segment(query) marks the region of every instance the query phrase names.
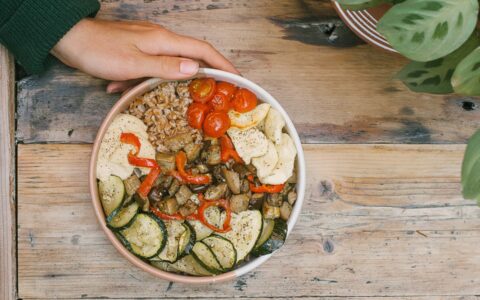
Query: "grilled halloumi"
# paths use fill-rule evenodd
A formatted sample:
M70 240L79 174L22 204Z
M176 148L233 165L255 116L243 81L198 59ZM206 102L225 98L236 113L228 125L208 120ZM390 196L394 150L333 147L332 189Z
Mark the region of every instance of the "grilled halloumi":
M231 127L227 132L231 139L237 152L246 164L249 164L252 158L261 156L265 154L268 150L268 140L264 134L259 130L255 127L250 128L246 130L242 130L234 127Z
M295 158L297 153L295 145L291 137L287 134L283 133L281 136L280 143L276 144L275 147L278 154L278 161L275 167L271 173L264 177L259 177L260 181L265 184L273 184L271 185L281 184L285 183L291 176L293 172Z
M257 171L257 175L259 178L268 176L273 170L276 166L278 161L278 154L275 146L273 142L269 140L268 143L268 150L263 156L252 158L252 163L255 167Z
M265 119L265 123L264 128L265 133L268 138L273 141L277 144L280 143L281 138L282 134L282 130L285 125L285 121L281 114L276 110L272 108L271 108L268 113Z
M232 127L236 127L242 129L247 129L255 126L265 119L270 109L270 105L266 103L263 103L258 105L255 109L245 113L240 113L234 110L229 110L228 114L230 118Z

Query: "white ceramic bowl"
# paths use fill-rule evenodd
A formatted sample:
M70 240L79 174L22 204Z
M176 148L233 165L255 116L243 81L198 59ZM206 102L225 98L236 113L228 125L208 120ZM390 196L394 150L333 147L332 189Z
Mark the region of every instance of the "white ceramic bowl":
M240 276L256 268L270 258L272 254L259 257L250 261L242 266L231 271L215 276L199 277L180 275L163 271L156 268L143 261L127 250L115 236L111 230L106 226L105 217L99 198L96 177L96 163L101 142L106 131L116 115L126 110L131 102L137 97L153 89L164 80L157 78L153 78L145 81L138 85L122 96L110 111L104 120L97 134L93 148L90 162L89 175L89 183L94 209L99 222L105 233L116 249L132 263L136 266L154 275L166 280L185 283L207 283L227 281ZM296 130L288 115L275 98L258 85L240 76L215 69L203 68L199 72L195 77L212 77L219 81L226 81L248 89L256 94L261 101L268 103L282 114L286 122L286 130L292 138L297 149L297 199L290 217L288 221L288 234L292 230L299 216L304 199L306 182L306 175L304 155L300 139Z

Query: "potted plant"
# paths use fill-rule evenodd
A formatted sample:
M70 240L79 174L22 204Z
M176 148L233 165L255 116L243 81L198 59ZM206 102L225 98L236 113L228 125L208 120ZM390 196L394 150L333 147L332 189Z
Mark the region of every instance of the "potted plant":
M379 21L376 28L396 51L411 60L395 77L400 80L412 91L439 94L455 93L472 96L480 96L480 39L476 30L478 21L479 5L479 0L336 0L344 9L355 10L361 10L387 4L392 5ZM462 184L464 197L468 199L476 199L480 205L480 130L469 140L462 167Z

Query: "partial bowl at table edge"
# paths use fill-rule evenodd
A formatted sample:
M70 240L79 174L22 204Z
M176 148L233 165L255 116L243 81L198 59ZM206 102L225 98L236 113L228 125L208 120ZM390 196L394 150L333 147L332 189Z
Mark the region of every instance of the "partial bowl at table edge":
M101 125L98 132L93 146L89 169L89 185L93 206L98 220L102 228L110 241L117 250L128 260L133 264L143 270L153 275L166 280L183 283L211 283L228 281L245 274L249 272L262 264L271 257L272 254L253 259L239 268L233 270L219 275L199 277L177 274L163 271L143 261L127 250L106 225L103 209L99 199L96 176L96 164L100 145L106 131L116 115L126 110L130 103L137 97L153 89L162 82L167 81L157 78L152 78L141 83L122 96L112 108L107 115ZM304 155L300 139L294 126L288 115L275 98L258 85L241 76L214 69L205 68L201 68L198 74L192 78L209 76L217 80L226 81L236 84L238 86L247 88L255 93L263 102L268 103L282 114L286 122L287 131L292 138L297 149L297 199L290 217L288 221L288 235L296 223L304 200L306 181L306 175Z

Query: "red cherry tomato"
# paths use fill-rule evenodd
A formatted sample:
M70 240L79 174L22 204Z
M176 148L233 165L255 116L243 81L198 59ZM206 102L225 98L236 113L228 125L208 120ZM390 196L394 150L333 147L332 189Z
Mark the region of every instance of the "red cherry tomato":
M211 100L216 90L216 81L212 78L199 78L194 80L190 83L189 88L190 95L195 102L205 103Z
M236 91L234 98L232 102L233 107L237 112L244 113L252 110L256 107L257 103L257 99L256 95L247 89L243 88L241 88Z
M230 119L226 112L220 111L215 111L209 113L206 117L203 126L204 133L208 136L212 137L217 138L225 134L225 133L229 128L231 124Z
M217 93L221 93L227 96L228 100L230 100L234 95L237 88L236 86L230 83L222 81L220 81L216 83L216 89Z
M190 104L187 110L187 119L188 123L192 128L201 129L207 113L210 109L208 105L201 103L197 102L193 102L195 103Z
M212 108L217 111L228 111L230 108L230 102L226 95L222 93L218 92L217 92L209 103Z

